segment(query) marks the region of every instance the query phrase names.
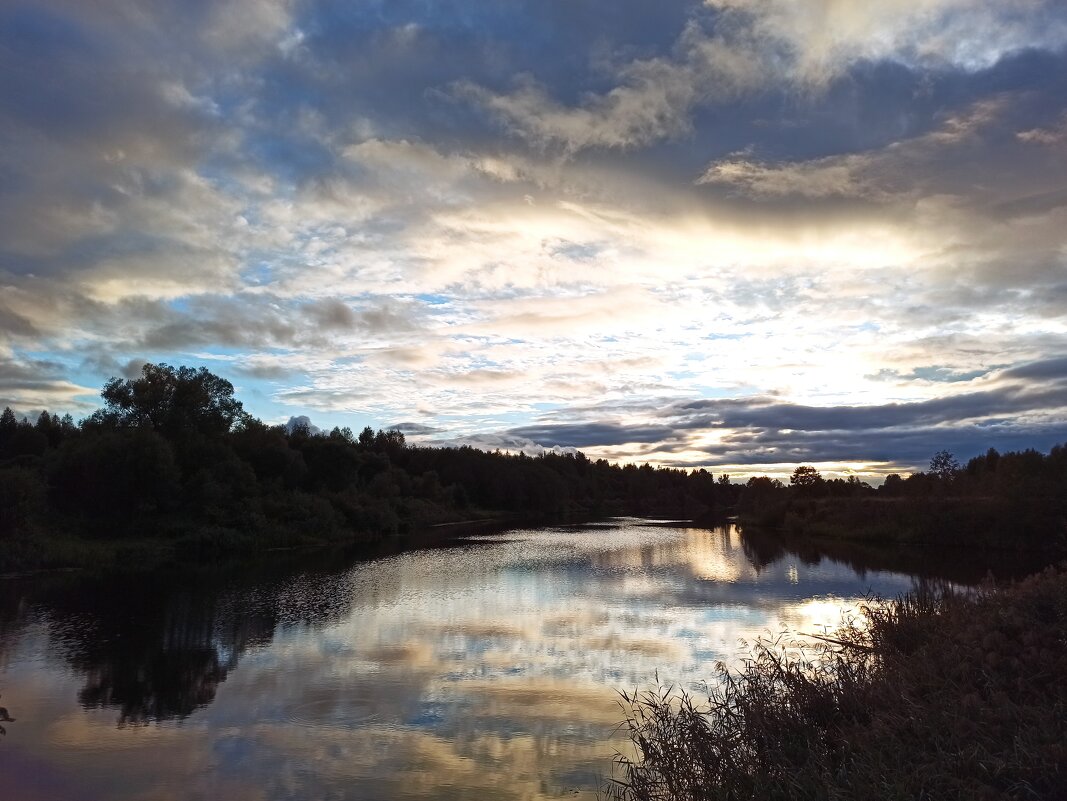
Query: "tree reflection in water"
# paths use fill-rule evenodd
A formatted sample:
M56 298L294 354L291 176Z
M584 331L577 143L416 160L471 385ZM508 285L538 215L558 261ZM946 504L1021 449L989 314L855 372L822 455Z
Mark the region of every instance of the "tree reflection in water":
M281 576L293 567L245 571L240 577L215 573L190 577L177 574L125 577L120 582L59 577L52 581L27 585L27 594L19 597L17 618L44 620L54 648L86 680L77 697L85 708L118 708L120 727L185 718L214 701L216 693L246 651L269 644L279 623L318 624L344 616L349 595L328 585L343 578L337 571ZM337 599L334 603L322 604L321 598Z
M826 559L848 566L862 577L870 571L888 571L910 575L920 579L940 580L965 585L977 585L991 575L996 580L1018 579L1039 570L1047 563L1044 554L1012 551L996 552L996 558L991 560L988 552L933 545L860 542L849 540L815 539L747 526L741 533L742 547L746 558L758 572L791 556L808 566L818 565Z
M176 717L183 718L214 700L218 686L236 663L222 664L214 647L180 651L159 650L140 659L121 658L106 661L89 669L85 686L79 693L79 701L86 707L116 706L120 708L120 725L144 723Z

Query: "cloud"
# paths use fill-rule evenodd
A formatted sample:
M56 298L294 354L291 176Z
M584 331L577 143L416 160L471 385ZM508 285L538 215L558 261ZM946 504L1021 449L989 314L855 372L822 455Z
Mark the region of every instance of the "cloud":
M771 42L782 48L788 71L796 79L811 83L824 83L841 73L849 64L861 60L897 59L910 64L934 67L952 65L973 69L989 66L1008 53L1027 47L1058 48L1067 40L1067 25L1052 0L1020 0L992 5L976 0L920 0L903 5L893 0L878 0L857 4L844 0L810 0L801 3L790 0L706 0L706 4L716 9L755 42Z
M38 333L36 327L22 315L3 306L0 306L0 331L10 336L32 337Z
M1067 381L1067 355L1038 361L1004 370L1001 374L1004 378L1017 379L1030 379L1044 381L1062 382Z
M458 447L467 446L487 451L502 451L514 454L522 453L528 456L538 456L547 452L554 453L576 453L576 448L557 444L551 445L544 445L527 438L518 435L506 433L482 433L465 435L447 439L440 439L429 444L439 447Z
M1061 114L1054 124L1046 128L1038 127L1020 131L1016 133L1016 137L1021 141L1032 144L1047 146L1052 146L1067 140L1067 114Z
M846 463L879 463L905 470L923 470L934 452L946 448L966 459L983 452L991 446L1003 450L1018 450L1036 446L1045 451L1067 439L1067 425L1054 424L1007 426L954 425L945 429L931 428L886 432L870 432L857 437L837 434L799 432L787 435L766 431L742 432L726 437L713 454L713 464L791 464L819 462Z
M82 364L82 368L91 372L129 379L141 377L143 367L148 361L144 359L134 358L121 362L109 356L103 355L94 355L85 359Z
M38 359L6 358L0 355L0 409L10 407L19 415L30 415L43 409L62 412L74 411L84 413L95 406L86 398L98 395L96 390L76 384L66 379L67 365L54 361Z
M629 149L692 133L690 114L695 106L736 96L758 86L761 66L755 54L722 46L718 40L706 38L696 24L688 24L675 45L675 58L639 59L619 67L614 76L619 85L604 93L586 93L579 104L566 106L553 99L546 88L529 75L520 75L512 92L496 92L469 81L459 81L451 88L455 95L484 109L509 131L541 149L557 146L569 156L587 148Z
M415 422L401 422L387 426L385 430L396 430L408 435L419 436L423 436L442 433L442 429L429 426Z
M964 382L980 386L919 402L813 406L794 403L766 396L678 401L657 405L630 405L616 409L634 422L624 423L592 419L585 423L550 422L508 430L507 435L528 438L542 446L569 445L598 452L636 443L651 445L644 453L677 465L784 465L808 462L887 464L919 468L934 450L946 447L968 457L993 446L1005 449L1026 447L1026 442L1037 442L1045 449L1067 438L1064 414L1067 409L1067 377L1063 357L975 375ZM610 407L591 407L574 413L586 416L613 414Z
M945 179L952 177L943 163L947 154L965 144L981 145L981 133L1001 119L1010 104L1009 98L1003 96L977 102L960 114L950 115L935 129L914 138L893 142L876 151L833 156L799 162L768 164L755 161L742 153L712 163L697 180L697 184L724 185L757 198L769 198L794 196L815 198L836 197L863 198L876 201L916 193L932 194L949 192ZM977 165L969 160L965 167L972 177ZM936 186L940 177L943 185Z
M322 433L322 429L312 423L310 418L305 415L290 417L285 426L286 432L290 434L302 429L311 435L316 435Z
M456 82L453 93L484 108L511 132L540 148L556 145L569 155L590 147L628 149L691 133L693 112L700 107L721 104L780 83L793 85L800 92L823 91L858 63L894 59L910 66L976 70L989 67L1014 50L1036 46L1057 50L1067 43L1067 25L1052 0L989 5L978 0L925 0L903 7L894 0L857 4L842 0L771 0L707 0L706 5L715 11L710 20L691 20L680 34L669 57L633 60L616 68L613 76L618 84L607 92L582 94L580 102L564 106L530 76L523 76L510 92L495 91L469 81Z
M531 440L549 446L580 448L591 445L614 445L632 443L660 443L672 438L674 432L670 427L660 426L627 426L615 424L589 423L591 424L567 424L539 426L525 426L508 431L507 435Z
M629 82L602 96L591 96L581 107L567 108L552 100L545 89L528 77L523 77L514 91L501 96L469 82L461 82L454 87L455 95L482 106L508 129L540 148L559 143L570 153L590 147L632 148L662 139L686 133L690 128L687 115L696 95L694 88L677 69L661 62L631 65L624 77Z
M546 4L542 2L366 5L248 0L211 4L113 2L98 8L57 0L0 10L0 297L0 357L37 374L11 380L6 396L20 408L85 409L101 382L146 360L209 365L239 379L247 408L269 420L311 414L326 427L416 420L421 436L517 449L584 447L606 457L694 464L787 452L893 454L890 436L949 438L952 414L975 414L956 425L962 437L1047 440L1059 412L1054 360L1062 357L1067 293L1062 144L1067 86L1065 15L1055 2L979 3L975 0L850 3L841 0ZM817 450L819 432L834 448Z
M974 370L954 370L949 367L936 366L915 367L907 373L903 373L897 370L885 368L877 373L866 377L873 380L896 381L914 381L948 383L966 382L990 373L990 368L981 368Z

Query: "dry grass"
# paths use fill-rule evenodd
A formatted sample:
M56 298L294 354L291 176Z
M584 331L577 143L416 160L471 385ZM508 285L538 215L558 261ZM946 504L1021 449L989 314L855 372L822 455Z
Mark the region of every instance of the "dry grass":
M625 696L628 729L640 759L618 758L618 773L604 795L626 801L701 801L723 799L1067 799L1067 573L1049 570L1007 589L986 589L973 596L919 591L894 601L866 604L861 622L845 621L833 640L810 646L759 643L740 672L720 665L704 699L669 690Z

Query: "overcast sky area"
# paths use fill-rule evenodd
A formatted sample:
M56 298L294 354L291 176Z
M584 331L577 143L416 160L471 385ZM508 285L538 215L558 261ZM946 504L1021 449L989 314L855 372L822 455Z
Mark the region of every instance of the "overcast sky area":
M579 448L591 456L743 474L781 471L799 463L869 475L923 467L941 447L964 459L986 449L1048 448L1067 439L1067 9L1061 0L434 0L31 0L6 0L0 13L0 404L32 416L43 408L83 416L99 405L99 387L111 376L133 376L145 361L205 366L232 381L247 410L271 423L306 414L318 427L401 427L412 441L512 449Z

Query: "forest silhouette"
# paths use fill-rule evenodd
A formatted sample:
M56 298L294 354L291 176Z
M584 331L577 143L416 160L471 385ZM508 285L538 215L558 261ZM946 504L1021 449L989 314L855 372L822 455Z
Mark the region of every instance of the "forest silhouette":
M120 567L178 560L202 560L274 549L337 543L367 543L440 524L483 518L553 521L625 514L715 520L736 511L747 526L804 535L1026 549L1061 547L1067 530L1067 448L999 454L993 449L961 466L945 451L935 455L930 472L891 476L877 489L854 478L824 480L813 466L798 466L790 484L758 476L741 485L703 469L690 471L594 461L579 452L548 452L536 457L458 447L410 446L400 431L364 429L357 435L345 427L315 434L306 426L269 426L244 411L231 383L203 368L147 364L136 379L110 379L101 390L104 406L80 422L43 411L33 423L5 408L0 425L0 569L14 569L96 563Z
M42 412L34 424L6 409L0 421L0 567L11 569L85 561L80 544L123 543L124 553L111 553L117 562L213 558L230 554L338 542L369 542L434 525L480 518L562 520L622 514L697 516L724 511L734 505L740 487L715 480L706 470L686 471L593 461L580 453L547 453L536 457L458 447L412 447L400 431L364 429L357 435L345 427L315 434L306 426L269 426L245 412L230 383L204 369L147 364L138 379L112 379L102 388L103 407L80 422Z

